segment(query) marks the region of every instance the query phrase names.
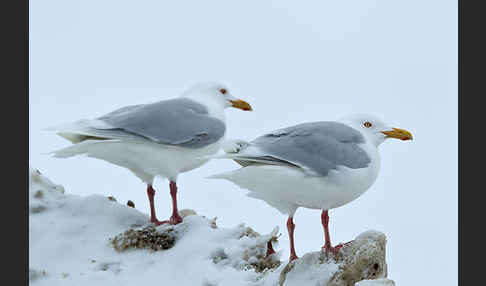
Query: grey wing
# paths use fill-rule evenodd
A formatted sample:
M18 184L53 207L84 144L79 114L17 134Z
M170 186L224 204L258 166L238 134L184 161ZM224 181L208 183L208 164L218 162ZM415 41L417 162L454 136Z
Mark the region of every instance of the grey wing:
M250 145L238 154L238 159L269 164L286 164L298 167L310 173L326 176L330 170L335 169L339 166L344 166L355 169L367 167L371 160L367 154L358 144L365 142L363 136L357 131L343 124L336 122L313 122L301 124L263 135L250 142Z
M206 146L215 142L225 135L225 125L223 121L209 115L207 108L205 106L187 98L176 98L178 99L165 100L150 104L130 106L119 109L98 118L103 124L93 127L101 132L116 133L121 135L125 135L145 138L161 144L165 144L190 148L198 148Z

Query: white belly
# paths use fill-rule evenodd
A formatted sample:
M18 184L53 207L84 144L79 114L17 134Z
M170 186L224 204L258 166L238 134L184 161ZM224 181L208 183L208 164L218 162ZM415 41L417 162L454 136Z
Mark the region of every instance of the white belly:
M330 209L338 207L348 203L354 200L364 193L373 183L376 179L380 165L379 157L374 157L378 159L372 161L367 168L355 169L341 167L337 170L333 170L325 177L317 177L307 175L298 168L284 166L268 165L253 165L245 167L229 172L214 176L216 178L223 178L231 181L243 188L250 190L249 196L261 199L265 201L272 206L278 209L283 213L292 215L298 207L302 207L314 209Z
M221 140L215 143L202 148L195 149L175 147L148 142L139 143L116 140L106 140L102 141L88 140L57 151L53 154L58 157L66 157L83 154L89 157L93 157L99 159L127 168L146 183L151 184L155 176L161 176L172 180L176 180L179 173L189 171L202 165L209 160L199 158L201 157L214 154L219 150Z

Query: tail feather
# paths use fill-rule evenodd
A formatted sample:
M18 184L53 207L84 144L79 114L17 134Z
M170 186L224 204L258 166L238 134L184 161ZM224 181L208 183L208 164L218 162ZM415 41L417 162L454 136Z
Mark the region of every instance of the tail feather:
M274 157L270 155L266 155L246 141L239 139L234 140L227 140L222 144L222 148L225 154L218 154L214 155L206 156L207 159L231 159L239 164L244 167L255 164L276 165L285 165L289 166L298 167L298 166L291 162Z
M205 178L212 179L225 179L230 180L231 177L233 173L237 171L238 170L231 170L233 171L229 171L221 173L211 175Z
M46 131L55 131L56 134L74 143L78 143L87 140L97 140L118 139L136 141L144 141L148 138L132 133L123 131L122 129L116 128L100 120L95 119L93 120L83 119L78 121L61 124L43 129Z
M283 160L270 156L252 156L244 155L236 153L228 153L226 154L220 154L207 156L204 158L213 159L231 159L241 165L245 167L249 165L255 164L276 165L285 165L287 166L300 167L288 161Z
M52 157L61 158L65 158L72 157L77 155L81 155L88 154L93 145L96 144L104 143L108 141L117 141L115 140L106 140L102 141L94 140L86 140L79 143L74 144L61 149L50 152L48 154L54 156Z
M93 123L93 120L83 119L72 122L64 123L49 127L42 129L45 131L67 132L72 132L70 133L79 132L85 129L92 127Z

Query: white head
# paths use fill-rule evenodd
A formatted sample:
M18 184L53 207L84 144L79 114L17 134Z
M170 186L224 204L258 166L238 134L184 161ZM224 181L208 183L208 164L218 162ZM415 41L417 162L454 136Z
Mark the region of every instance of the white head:
M203 83L198 83L192 86L188 89L182 94L183 97L187 97L207 105L214 105L219 106L222 108L232 107L240 109L247 111L251 111L252 107L246 102L240 99L233 97L231 93L227 87L222 84L218 83L208 82L201 82Z
M382 143L389 138L394 138L402 140L412 140L413 138L412 134L406 130L392 127L382 121L376 117L371 115L363 114L356 114L354 115L348 116L340 120L342 122L347 124L361 132L366 139L370 142L376 146L378 146Z

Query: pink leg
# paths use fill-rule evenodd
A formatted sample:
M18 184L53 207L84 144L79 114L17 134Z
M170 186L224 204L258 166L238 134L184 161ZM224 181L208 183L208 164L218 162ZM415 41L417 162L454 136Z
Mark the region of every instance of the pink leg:
M350 242L343 244L339 244L334 247L331 246L331 243L329 231L328 227L329 223L329 219L328 212L327 210L323 210L321 216L321 221L324 229L325 239L325 243L323 247L326 252L331 252L335 254L337 254L342 247Z
M287 221L287 227L289 236L290 244L290 256L289 261L294 261L292 260L298 259L298 257L295 252L294 243L294 233L295 225L293 222L293 218L289 216L288 220Z
M267 243L267 248L266 257L270 256L271 255L276 253L273 248L271 240L270 239Z
M164 223L157 220L155 211L154 202L155 191L152 186L153 185L147 185L147 193L150 205L151 221L153 223L157 225Z
M155 212L154 201L155 191L150 184L147 187L147 192L150 204L151 214L151 222L157 225L166 224L166 223L174 225L179 223L182 222L182 218L180 216L178 212L177 204L177 200L176 196L177 192L177 187L175 182L171 181L170 184L170 192L172 200L172 204L173 210L172 215L169 220L161 221L157 220Z
M170 185L169 183L170 188L170 192L172 200L172 206L173 210L172 215L169 220L169 223L173 225L181 223L184 220L180 216L178 212L177 201L177 196L176 198L177 192L177 187L176 182L170 181Z
M329 231L328 227L329 221L328 211L326 210L324 211L323 209L321 216L321 220L324 231L325 239L325 243L324 247L327 249L331 247L331 244Z

